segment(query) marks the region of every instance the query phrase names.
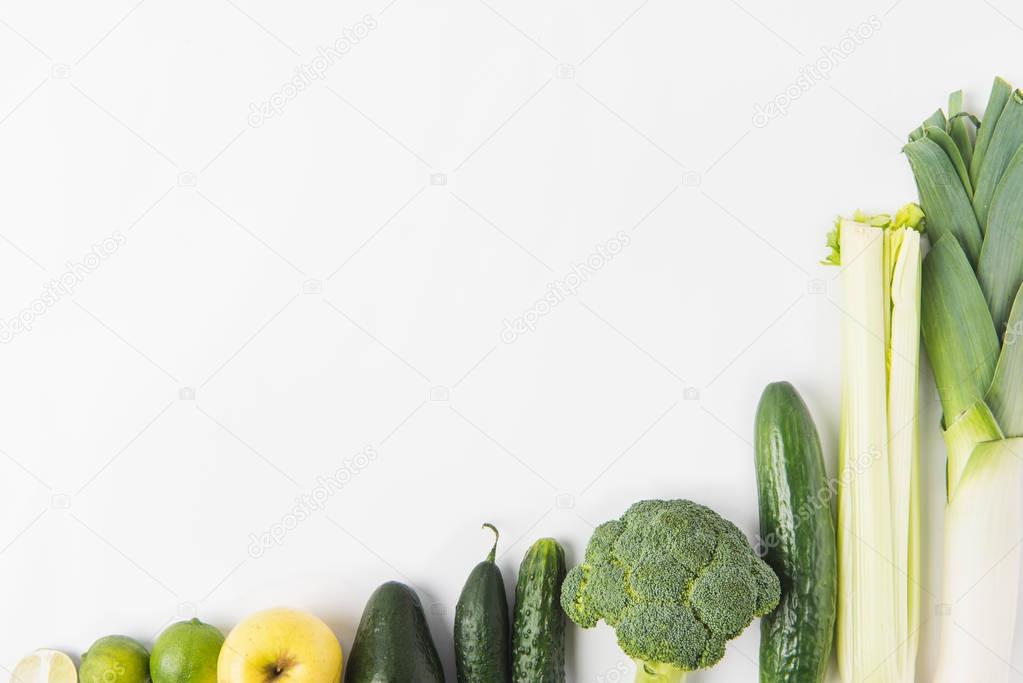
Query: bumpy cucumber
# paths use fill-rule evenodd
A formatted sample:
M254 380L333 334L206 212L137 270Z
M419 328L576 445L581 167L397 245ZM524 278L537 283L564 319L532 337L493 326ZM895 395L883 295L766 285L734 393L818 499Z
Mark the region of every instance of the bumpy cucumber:
M496 528L489 524L483 524L495 533L494 545L488 556L473 569L464 586L456 607L454 625L454 637L457 679L459 683L511 683L509 611L502 574L495 561L496 548L499 535Z
M755 457L759 496L761 540L766 552L764 558L781 580L782 595L779 607L761 621L760 683L822 683L825 674L831 649L836 612L837 586L836 540L831 507L831 498L817 430L807 407L794 387L785 381L766 386L758 407L755 426Z
M512 650L514 683L565 683L565 616L560 603L562 585L567 571L564 550L554 539L544 538L537 541L527 552L520 566L516 589L514 613Z

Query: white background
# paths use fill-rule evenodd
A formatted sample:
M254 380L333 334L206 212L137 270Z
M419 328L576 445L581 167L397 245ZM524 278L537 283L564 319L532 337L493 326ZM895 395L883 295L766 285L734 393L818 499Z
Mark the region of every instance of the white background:
M0 664L9 670L22 655L44 645L79 654L98 636L123 632L149 643L167 622L195 615L225 629L253 610L281 604L308 608L328 621L348 648L367 595L385 579L406 580L419 590L450 674L452 610L465 576L490 545L482 520L501 528L500 562L510 589L524 549L542 534L558 537L577 560L592 527L644 497L688 497L710 505L753 535L758 523L750 441L755 404L765 383L784 378L796 383L816 416L832 470L837 441L840 316L832 271L818 265L832 217L851 209L892 210L916 196L901 146L905 134L960 86L979 112L994 74L1016 79L1023 12L1008 2L704 2L375 1L282 3L257 0L42 2L3 0L0 14L0 319L15 319L55 279L74 278L74 292L55 298L0 350ZM922 395L927 532L922 670L933 667L944 452L937 435L938 406L927 374ZM360 21L375 25L345 56L258 126L250 125L250 106L270 99L304 65ZM570 636L570 681L613 681L632 676L608 629ZM500 332L620 231L630 243L509 344ZM731 645L723 663L693 681L754 681L758 639L755 626ZM287 518L297 502L367 447L376 456L297 526ZM74 267L111 235L123 242L90 273ZM285 521L293 527L256 558L252 540ZM781 96L790 100L785 114L754 122L754 111ZM798 80L831 47L830 78ZM874 23L870 37L835 56L849 30Z

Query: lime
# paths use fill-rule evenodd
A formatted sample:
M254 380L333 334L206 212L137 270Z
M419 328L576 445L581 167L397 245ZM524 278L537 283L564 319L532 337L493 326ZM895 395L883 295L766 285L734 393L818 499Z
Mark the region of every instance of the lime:
M77 674L75 666L70 657L64 653L54 650L40 649L20 660L12 671L11 683L77 683Z
M83 656L79 674L81 683L146 683L149 679L149 653L140 643L129 637L115 635L98 639Z
M218 657L225 638L218 629L193 618L192 620L175 623L162 632L155 642L150 660L150 670L153 683L217 683L217 671Z

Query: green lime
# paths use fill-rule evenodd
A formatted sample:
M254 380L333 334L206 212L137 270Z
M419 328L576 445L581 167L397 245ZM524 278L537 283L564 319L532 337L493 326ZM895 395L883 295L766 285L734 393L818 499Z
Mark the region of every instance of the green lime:
M218 657L225 638L218 629L195 619L172 624L160 634L154 645L150 662L150 670L153 683L217 683L217 671Z
M140 643L133 639L125 636L114 635L101 638L94 643L82 657L79 675L80 683L146 683L149 679L149 653Z

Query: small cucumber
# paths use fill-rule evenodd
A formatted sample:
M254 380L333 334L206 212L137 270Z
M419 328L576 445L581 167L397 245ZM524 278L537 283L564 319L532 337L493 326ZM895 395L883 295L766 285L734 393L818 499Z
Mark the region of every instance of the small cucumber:
M562 585L567 571L564 550L553 538L543 538L534 543L527 552L520 566L516 589L514 613L512 650L514 683L565 683L565 616L560 603Z
M444 676L441 663L427 624L420 600L412 588L397 582L389 582L380 586L369 598L360 621L346 668L344 682L350 683L444 683Z
M488 556L473 569L464 586L456 607L454 623L454 637L457 679L459 683L511 683L509 611L502 574L495 562L496 548L499 536L497 529L492 524L483 524L484 528L490 528L495 534L494 544Z
M794 387L785 381L765 387L757 410L755 426L755 458L759 497L761 543L765 550L765 560L780 578L782 595L778 608L761 620L760 683L821 683L825 675L831 649L836 612L837 580L836 537L832 518L831 499L818 433L807 407Z

